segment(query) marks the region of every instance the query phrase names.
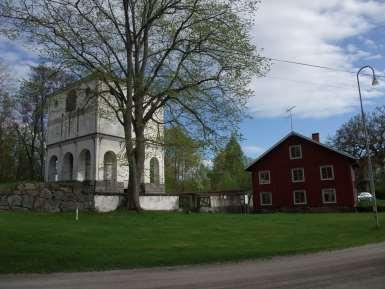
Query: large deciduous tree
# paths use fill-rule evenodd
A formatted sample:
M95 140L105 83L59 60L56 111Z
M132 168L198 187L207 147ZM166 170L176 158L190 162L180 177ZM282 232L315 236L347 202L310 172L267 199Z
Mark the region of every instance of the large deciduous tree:
M177 125L165 128L165 139L164 143L165 147L165 187L167 192L185 192L200 191L208 188L208 180L205 174L205 167L203 163L203 151L204 147L202 143L191 138L183 127Z
M358 115L353 117L345 123L338 129L333 137L329 141L330 144L339 150L344 151L358 158L359 159L358 180L358 185L360 189L365 190L368 183L367 180L367 162L366 157L367 153L365 143L365 138L363 132L361 117ZM381 194L385 197L385 181L384 177L385 173L385 106L375 107L373 112L366 114L367 127L371 154L375 171L377 192L381 188Z
M14 102L10 95L9 90L9 85L10 78L9 74L8 69L3 63L2 59L0 59L0 165L0 182L14 180L15 170L14 150L16 142L16 138L14 132L15 115L14 112Z
M16 127L18 138L24 150L29 163L29 167L30 179L35 179L44 180L44 162L46 141L47 123L47 119L48 97L56 91L64 87L73 81L73 77L59 69L53 68L43 65L32 67L28 79L22 80L16 99L20 116L20 125Z
M154 119L159 108L164 108L169 120L179 119L184 124L208 137L233 125L239 120L242 115L245 103L250 93L248 83L253 76L263 73L267 65L266 61L258 56L256 48L251 44L248 32L251 14L254 10L258 1L254 0L98 0L5 0L0 3L0 17L13 35L17 32L35 43L53 60L84 74L92 73L98 77L113 97L113 102L105 99L124 128L126 156L132 167L131 189L135 208L140 209L139 196L144 171L145 143L152 140L146 138L144 131L147 124Z

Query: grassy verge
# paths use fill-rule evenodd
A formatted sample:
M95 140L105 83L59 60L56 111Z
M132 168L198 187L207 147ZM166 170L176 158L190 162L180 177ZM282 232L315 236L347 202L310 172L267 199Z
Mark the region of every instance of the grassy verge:
M231 261L250 259L355 246L385 240L385 224L378 230L374 229L373 214L282 214L239 215L233 214L194 214L172 213L145 213L141 214L122 212L107 214L82 213L78 222L74 220L74 214L51 214L0 212L0 273L21 272L44 272L98 270L156 266ZM385 214L381 214L381 220L385 222Z

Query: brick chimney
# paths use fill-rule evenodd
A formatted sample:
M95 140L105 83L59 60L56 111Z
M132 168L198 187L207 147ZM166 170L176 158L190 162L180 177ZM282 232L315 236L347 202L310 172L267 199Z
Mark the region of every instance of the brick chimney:
M320 142L320 134L318 133L313 133L312 136L312 140L316 142Z

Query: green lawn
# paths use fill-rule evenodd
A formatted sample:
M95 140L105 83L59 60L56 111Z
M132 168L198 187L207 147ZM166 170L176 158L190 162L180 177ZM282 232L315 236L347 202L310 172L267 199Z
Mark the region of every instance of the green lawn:
M120 212L110 214L82 213L78 222L74 220L74 214L56 214L0 212L0 273L19 272L44 272L97 270L213 262L232 261L323 250L353 246L385 240L385 214L380 215L383 225L378 231L374 227L374 219L372 214L337 213L333 214L255 214L251 215L229 214L138 213Z

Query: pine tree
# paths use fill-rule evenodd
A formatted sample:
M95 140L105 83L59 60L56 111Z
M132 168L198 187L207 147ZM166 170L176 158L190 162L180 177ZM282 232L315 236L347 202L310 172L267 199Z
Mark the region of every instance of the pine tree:
M241 189L247 189L251 187L251 182L249 174L245 170L246 158L243 152L235 134L233 134L227 144L223 150L219 151L214 160L213 170L210 176L213 191L214 190Z

